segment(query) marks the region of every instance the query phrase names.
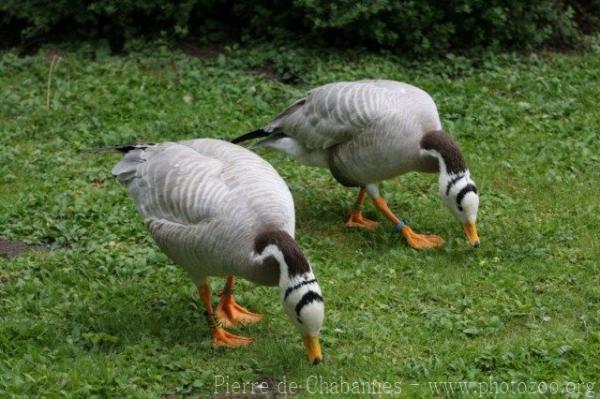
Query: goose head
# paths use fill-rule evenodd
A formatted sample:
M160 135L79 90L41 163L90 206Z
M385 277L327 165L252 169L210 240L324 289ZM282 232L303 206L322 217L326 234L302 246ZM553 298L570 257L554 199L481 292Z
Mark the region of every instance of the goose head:
M433 131L425 133L421 141L421 156L437 158L439 166L439 194L444 204L461 224L464 232L470 244L474 247L479 247L480 243L476 226L479 203L479 195L475 183L472 179L459 147L445 131Z
M480 243L477 231L476 225L479 202L479 197L475 183L470 177L470 172L467 170L461 173L455 174L440 174L439 190L439 194L444 204L461 224L465 234L470 244L474 247L479 247Z
M308 354L309 361L314 364L320 363L323 357L321 352L319 336L324 317L324 303L320 287L306 258L294 239L287 233L283 231L275 231L261 234L257 238L255 246L256 259L262 262L269 260L274 261L279 265L279 280L280 296L284 310L302 337Z

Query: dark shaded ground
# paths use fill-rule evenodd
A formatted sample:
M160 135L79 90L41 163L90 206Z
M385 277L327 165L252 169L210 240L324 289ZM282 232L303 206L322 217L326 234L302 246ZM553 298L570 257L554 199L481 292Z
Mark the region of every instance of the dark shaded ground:
M196 44L193 40L183 40L172 47L179 49L188 55L194 57L206 59L216 57L224 51L223 46L216 44L208 44L200 45Z
M23 242L19 241L7 241L0 238L0 257L9 258L13 258L25 252L36 251L44 251L48 250L44 247L39 245L29 245Z
M285 83L282 77L277 71L276 67L272 62L267 62L261 66L255 67L257 68L252 69L252 72L267 79L274 81L280 81Z

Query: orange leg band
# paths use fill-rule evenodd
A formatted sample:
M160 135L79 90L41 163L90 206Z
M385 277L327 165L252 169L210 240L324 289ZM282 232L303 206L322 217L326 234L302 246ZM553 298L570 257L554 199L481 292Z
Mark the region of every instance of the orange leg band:
M228 347L232 348L249 345L252 341L250 337L237 336L225 331L213 312L211 296L211 290L210 285L206 283L201 283L197 288L202 302L205 307L207 322L212 331L213 343L213 347Z
M346 226L351 227L358 227L365 228L371 230L375 229L378 225L378 223L372 220L365 218L362 214L362 210L366 197L366 191L362 188L361 188L354 206L353 207L350 216L346 222Z
M247 325L255 323L262 319L263 315L262 314L254 313L245 308L237 303L233 294L234 282L234 277L229 275L223 291L221 294L221 300L215 312L216 317L223 326L227 327L231 327L239 324L243 325Z

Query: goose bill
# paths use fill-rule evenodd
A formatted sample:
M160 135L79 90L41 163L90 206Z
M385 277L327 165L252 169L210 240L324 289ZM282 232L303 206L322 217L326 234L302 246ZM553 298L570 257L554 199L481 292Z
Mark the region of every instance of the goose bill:
M308 354L309 360L311 363L316 365L322 361L322 355L320 345L319 336L304 336L303 338L306 349Z
M468 222L463 225L463 229L471 245L476 248L480 246L480 242L477 231L476 224L475 222Z

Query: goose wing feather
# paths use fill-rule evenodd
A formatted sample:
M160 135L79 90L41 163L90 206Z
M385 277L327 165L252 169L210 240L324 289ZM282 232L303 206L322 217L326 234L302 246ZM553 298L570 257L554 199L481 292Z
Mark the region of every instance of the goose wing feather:
M366 80L353 82L339 82L325 85L312 90L306 97L296 102L273 120L265 130L272 132L280 132L297 140L310 149L326 149L335 145L351 140L367 130L376 130L377 126L389 122L392 118L396 123L419 123L429 126L435 126L439 124L436 107L431 98L426 92L409 84L385 80Z
M140 150L119 162L113 170L119 180L125 184L154 239L164 252L186 269L194 281L200 281L202 276L223 274L234 271L246 263L253 244L253 237L262 226L273 226L294 235L294 211L292 198L285 183L270 165L255 154L238 146L217 140L201 139L175 143L166 143Z
M140 213L146 218L164 219L184 225L197 224L205 220L221 216L227 205L229 188L222 182L221 175L225 166L220 160L204 156L189 147L174 143L165 143L145 150L141 155L144 160L137 165L135 177L129 180L128 188ZM113 171L119 171L120 162ZM122 161L136 162L126 158ZM117 176L121 182L123 174Z

